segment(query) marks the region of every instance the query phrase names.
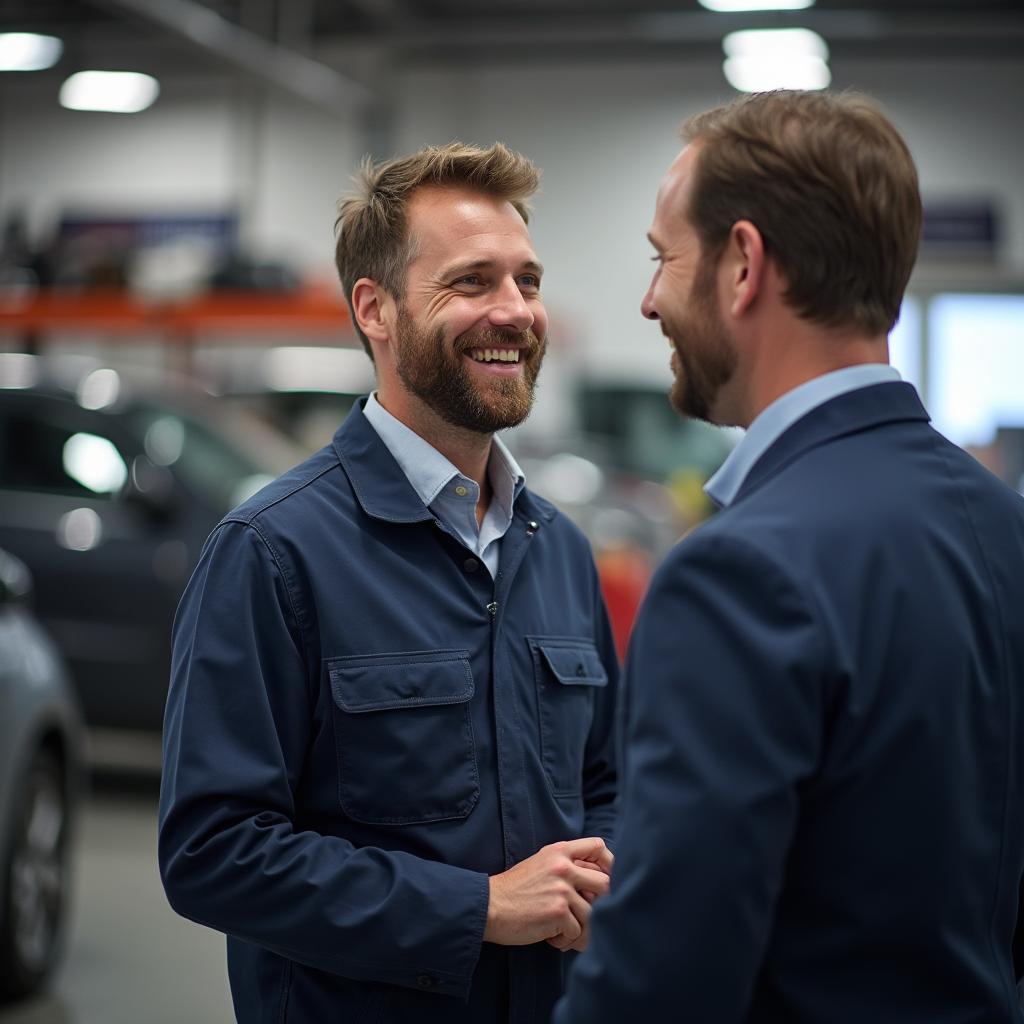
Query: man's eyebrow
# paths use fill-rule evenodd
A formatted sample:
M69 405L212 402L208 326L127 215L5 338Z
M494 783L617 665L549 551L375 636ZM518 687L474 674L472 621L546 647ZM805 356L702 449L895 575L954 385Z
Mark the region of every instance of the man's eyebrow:
M454 274L465 274L475 271L492 269L498 262L494 260L482 259L469 262L455 262L443 268L439 276L446 279ZM538 261L530 259L523 262L521 268L535 273L539 276L543 276L543 267Z

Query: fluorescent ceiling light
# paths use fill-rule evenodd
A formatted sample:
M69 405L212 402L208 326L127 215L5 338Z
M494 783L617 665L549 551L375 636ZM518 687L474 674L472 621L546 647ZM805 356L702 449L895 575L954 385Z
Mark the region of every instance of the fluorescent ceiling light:
M829 51L824 39L810 30L799 28L788 29L746 30L728 34L723 41L723 48L727 58L722 66L728 82L737 90L747 92L766 91L779 88L814 90L826 88L831 83L831 74L827 62Z
M726 79L733 88L745 92L761 92L779 89L804 90L817 90L827 88L831 81L829 65L822 59L815 57L760 58L744 57L732 57L725 60L723 69Z
M722 13L743 12L765 10L800 10L805 9L813 5L816 0L699 0L700 4L709 10Z
M57 37L32 33L0 33L0 71L33 71L46 69L56 64L60 57L63 49L63 42Z
M723 38L723 49L727 57L787 60L791 58L810 57L827 60L829 53L825 40L815 32L801 28L746 30L729 33Z
M63 84L60 91L60 104L68 109L128 113L139 112L149 107L159 95L159 84L156 79L148 75L132 72L85 71L71 75Z

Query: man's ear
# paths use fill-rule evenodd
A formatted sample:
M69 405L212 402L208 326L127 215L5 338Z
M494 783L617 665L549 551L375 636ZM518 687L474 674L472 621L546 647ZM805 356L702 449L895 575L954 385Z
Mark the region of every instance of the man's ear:
M353 315L357 325L372 343L385 344L390 340L390 330L388 324L388 316L392 313L393 299L377 282L369 278L361 278L353 286L351 300Z
M727 303L732 316L737 317L748 311L765 286L766 259L763 239L757 227L749 220L740 220L733 224L721 264L725 269L727 276L723 286L727 288Z

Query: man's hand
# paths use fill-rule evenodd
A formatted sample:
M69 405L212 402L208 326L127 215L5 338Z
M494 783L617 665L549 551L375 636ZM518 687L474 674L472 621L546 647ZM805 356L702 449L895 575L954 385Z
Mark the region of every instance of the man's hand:
M552 844L506 871L490 877L490 895L484 940L503 945L525 945L547 940L558 949L584 949L589 935L590 902L607 893L613 857L601 838L593 837Z

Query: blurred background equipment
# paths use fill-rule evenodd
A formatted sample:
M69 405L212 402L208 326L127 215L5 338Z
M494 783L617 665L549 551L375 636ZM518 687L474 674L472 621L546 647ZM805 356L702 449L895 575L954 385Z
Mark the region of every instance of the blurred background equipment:
M27 994L43 985L59 959L66 936L74 820L82 786L80 711L57 650L31 612L32 582L27 566L0 548L0 1004Z
M82 360L52 363L30 354L0 352L0 543L28 564L35 578L37 612L69 665L90 729L90 747L96 757L114 746L111 730L160 731L169 672L170 628L177 602L208 533L224 514L299 458L283 438L242 413L218 409L209 394L163 374L157 382Z

